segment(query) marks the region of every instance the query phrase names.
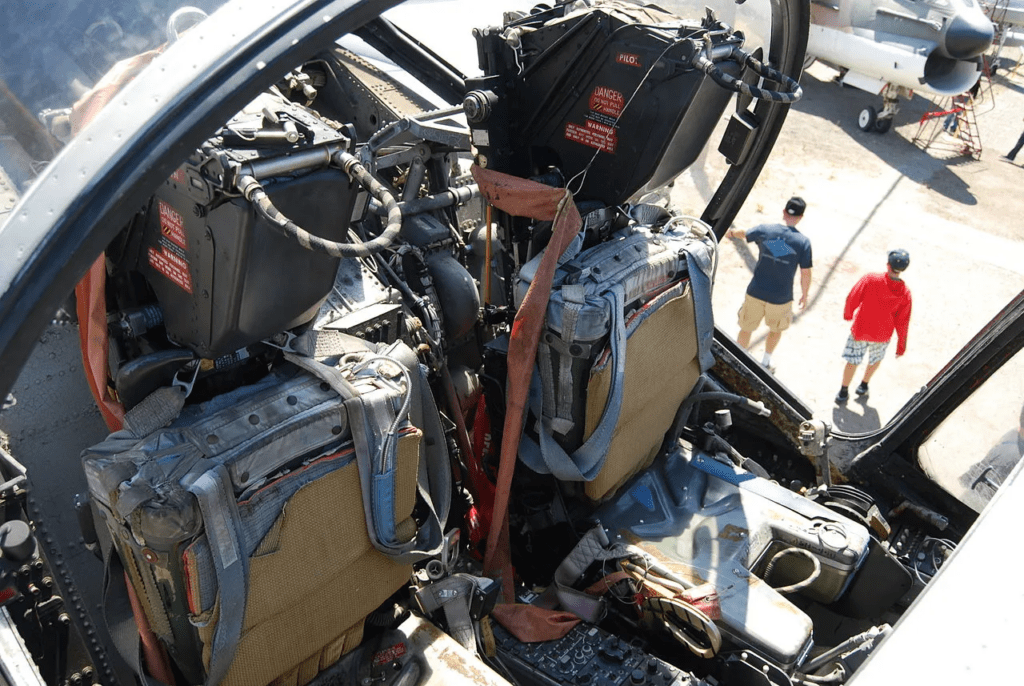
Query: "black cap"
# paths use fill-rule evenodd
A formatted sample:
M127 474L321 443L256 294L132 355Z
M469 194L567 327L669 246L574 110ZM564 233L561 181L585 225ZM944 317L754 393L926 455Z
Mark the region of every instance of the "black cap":
M889 267L898 272L902 272L909 266L910 258L909 254L906 250L900 249L896 249L888 252L888 263Z
M785 207L785 214L798 217L803 215L806 208L806 202L800 197L794 196L790 198Z

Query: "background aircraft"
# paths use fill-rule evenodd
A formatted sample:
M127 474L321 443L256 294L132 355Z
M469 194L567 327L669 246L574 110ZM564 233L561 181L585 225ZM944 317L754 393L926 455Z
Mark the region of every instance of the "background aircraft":
M975 0L812 0L807 55L840 69L840 82L883 96L881 112L870 106L859 112L858 124L862 130L883 133L888 130L899 107L899 95L910 96L914 90L946 96L964 93L975 84L980 74L980 55L992 44L994 33L992 23Z
M995 50L990 59L990 68L994 71L1001 67L1004 48L1019 48L1017 63L1024 57L1024 12L1024 0L981 0L982 9L995 25Z

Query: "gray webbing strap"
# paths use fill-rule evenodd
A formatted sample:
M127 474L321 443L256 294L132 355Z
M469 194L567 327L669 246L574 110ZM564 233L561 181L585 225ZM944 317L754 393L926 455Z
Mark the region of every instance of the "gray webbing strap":
M609 307L612 324L610 347L610 363L612 367L612 378L607 401L597 426L584 444L570 455L557 443L546 426L543 417L543 405L540 378L535 372L530 389L530 407L536 416L541 418L537 443L524 433L519 450L520 459L529 467L539 473L550 473L560 480L571 481L590 481L596 478L605 460L618 420L621 408L625 370L626 327L624 315L624 290L621 284L617 284L603 295Z
M564 435L570 431L574 423L572 413L575 397L572 374L572 365L563 353L559 361L559 376L556 389L557 403L555 407L546 406L556 414L552 426L557 432ZM563 315L561 339L563 346L567 352L576 337L577 322L586 300L586 287L580 284L571 284L562 286L561 292L563 299Z
M176 386L159 387L125 414L123 428L131 432L138 438L143 438L166 426L176 419L184 406L187 395L184 388Z
M216 465L199 477L188 490L196 496L204 520L207 538L212 555L219 592L219 616L214 636L206 684L214 686L224 679L233 660L242 632L247 595L248 562L238 538L241 525L228 473L224 465Z
M704 241L690 241L685 246L688 273L692 291L698 347L698 358L701 372L706 372L715 362L711 351L714 332L714 324L712 306L712 286L711 277L713 257L712 248Z
M419 381L419 403L414 399L411 415L415 425L424 431L424 442L418 476L418 488L420 495L427 504L430 515L436 519L438 528L444 533L451 507L452 483L452 470L439 412L428 384L427 369L424 365L417 365L417 377Z
M383 449L381 437L377 436L373 424L366 419L374 413L373 404L385 403L387 399L373 400L361 396L345 401L345 407L348 412L363 494L363 501L368 533L372 544L379 551L401 564L413 563L439 554L442 548L444 533L430 494L421 490L428 513L426 518L412 539L402 544L397 537L394 500L396 484L395 456L398 441L390 441L390 456L385 456L385 467L382 471L375 466L374 460L380 456Z
M347 380L337 368L300 356L285 352L287 359L326 382L343 398L357 459L367 531L371 542L376 549L400 564L411 563L439 554L443 544L444 530L435 503L440 506L445 520L450 500L441 489L450 489L450 473L445 473L446 465L429 464L428 473L418 479L418 491L427 506L428 515L413 539L404 543L398 542L394 510L396 440L388 442L390 455L383 455L383 434L394 415L388 395L379 394L377 399L368 398ZM410 387L406 392L413 393L417 389Z
M543 395L543 407L552 408L556 405L555 393L557 384L554 375L553 357L551 346L542 340L538 346L537 364L539 373L542 380L541 388ZM560 433L565 433L568 429Z
M466 649L477 655L476 639L470 609L474 593L478 585L477 578L468 574L455 574L430 584L416 591L415 596L425 614L432 614L438 610L443 609L448 627L448 633Z
M570 553L559 565L554 574L554 584L560 605L566 610L591 623L595 623L603 617L605 608L603 599L572 588L573 584L579 580L591 564L599 560L618 559L629 555L624 546L617 545L610 547L605 529L599 525L588 531Z

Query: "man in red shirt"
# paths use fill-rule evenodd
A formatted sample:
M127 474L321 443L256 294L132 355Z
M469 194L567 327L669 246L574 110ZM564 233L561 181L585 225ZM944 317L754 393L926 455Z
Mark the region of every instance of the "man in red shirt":
M912 304L910 290L901 278L901 274L909 265L909 253L900 249L889 252L887 273L867 274L857 282L847 297L844 314L845 321L854 320L842 357L847 363L844 370L841 388L835 399L836 403L844 403L849 397L848 387L852 381L857 367L868 353L868 363L862 381L856 389L857 396L867 395L869 382L882 360L894 329L898 339L896 357L902 356L905 351Z

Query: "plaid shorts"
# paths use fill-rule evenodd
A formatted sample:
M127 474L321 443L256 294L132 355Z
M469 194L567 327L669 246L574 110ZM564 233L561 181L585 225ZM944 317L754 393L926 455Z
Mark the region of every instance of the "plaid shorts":
M877 364L883 360L889 342L873 342L855 340L851 333L846 343L842 356L844 360L851 364L858 365L863 361L865 353L868 352L868 364Z

